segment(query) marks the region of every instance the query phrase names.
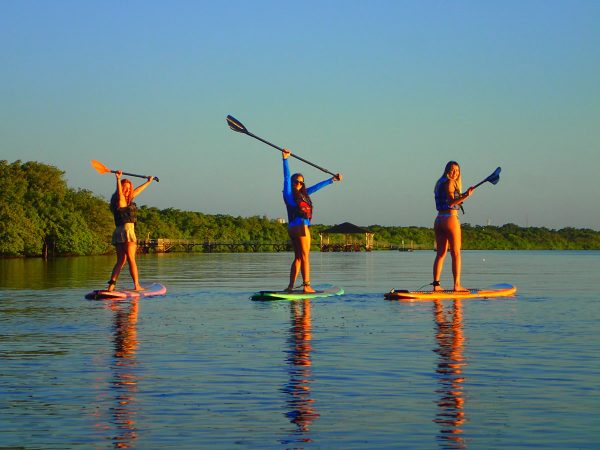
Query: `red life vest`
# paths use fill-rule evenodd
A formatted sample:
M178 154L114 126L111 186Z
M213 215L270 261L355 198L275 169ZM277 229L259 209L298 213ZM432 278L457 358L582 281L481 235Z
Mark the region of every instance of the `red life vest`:
M298 217L305 219L311 220L312 218L313 209L312 202L310 198L307 194L304 194L300 191L294 191L294 197L297 207L292 209L292 219Z

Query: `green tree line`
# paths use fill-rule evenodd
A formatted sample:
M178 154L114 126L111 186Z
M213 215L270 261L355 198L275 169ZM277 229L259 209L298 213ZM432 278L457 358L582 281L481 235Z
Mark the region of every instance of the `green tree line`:
M554 230L543 227L520 227L511 223L500 226L475 226L465 223L462 228L463 249L516 250L591 250L600 249L600 232L589 229L580 229L570 227ZM435 241L433 229L424 227L386 227L375 225L367 227L369 231L374 232L376 244L381 248L388 246L409 248L412 244L416 249L434 249Z
M64 172L55 167L37 162L8 162L0 159L0 256L49 256L102 254L113 251L110 241L114 223L107 201L87 190L69 188L64 178ZM217 242L236 242L279 243L288 241L286 225L265 217L236 217L228 215L212 215L169 208L163 209L140 206L136 228L138 239L155 239L162 238ZM501 226L474 226L463 224L463 248L468 249L600 249L600 232L588 229L565 228L557 230L508 224ZM375 248L389 248L412 245L416 248L433 248L434 234L431 228L410 226L404 227L372 225L366 228L375 234ZM314 225L313 236L326 229L328 225ZM318 244L318 239L313 239L313 243Z
M11 164L1 159L0 164L0 255L5 256L89 255L107 252L110 248L111 229L113 221L106 201L85 190L69 189L63 177L64 173L55 167L35 162L22 163L18 161Z

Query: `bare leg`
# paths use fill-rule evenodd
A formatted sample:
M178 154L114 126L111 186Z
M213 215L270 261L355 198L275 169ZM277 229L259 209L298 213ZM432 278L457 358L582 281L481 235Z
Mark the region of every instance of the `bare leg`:
M126 243L120 243L116 244L117 260L113 268L109 282L108 291L114 291L116 282L117 281L121 271L126 262L127 258L126 249Z
M445 219L435 219L434 227L436 242L436 255L433 267L433 280L439 284L433 284L433 290L438 291L443 290L439 283L443 267L444 260L448 250L448 237L444 225L441 221Z
M309 257L310 255L311 237L309 228L305 226L305 235L300 238L300 243L302 251L301 256L301 271L304 284L303 291L306 293L312 293L316 291L310 286L310 261Z
M309 258L311 239L309 227L302 225L292 227L288 231L293 244L295 255L290 272L290 281L287 290L292 290L299 272L301 272L304 284L303 291L308 293L315 292L310 286L310 262Z
M129 271L133 281L134 286L134 290L143 290L139 283L138 272L137 264L135 259L137 247L137 242L128 242L124 245L126 245L127 259L129 267Z
M461 272L462 268L461 249L462 243L460 222L457 216L451 216L448 221L449 239L450 249L452 260L452 268L454 280L454 291L467 291L461 284Z
M454 280L454 291L466 291L467 289L462 286L460 282L461 274L462 263L461 258L461 254L460 250L457 251L451 250L452 264L452 268Z
M294 250L294 259L292 262L290 270L290 277L288 287L285 289L288 291L292 291L294 287L299 271L300 273L301 261L302 257L301 256L302 251L300 242L299 238L295 236L292 230L288 230L289 232L292 243Z

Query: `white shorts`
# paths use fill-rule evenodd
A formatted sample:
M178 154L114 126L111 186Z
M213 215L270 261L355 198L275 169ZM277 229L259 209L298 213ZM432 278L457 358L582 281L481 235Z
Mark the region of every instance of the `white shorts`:
M123 225L117 226L112 236L112 244L115 245L123 243L132 242L138 242L135 234L134 223L126 223Z

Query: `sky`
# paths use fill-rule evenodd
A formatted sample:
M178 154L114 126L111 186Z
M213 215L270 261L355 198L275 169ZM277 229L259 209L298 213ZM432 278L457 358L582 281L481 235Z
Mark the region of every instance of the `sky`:
M97 173L89 164L94 158L112 169L160 177L136 199L139 205L239 216L283 217L281 152L249 137L229 130L225 118L230 113L255 134L343 177L342 181L313 194L315 223L431 227L435 216L433 186L449 159L460 162L464 188L483 180L501 166L500 183L481 185L466 203L462 223L545 227L555 229L570 227L600 229L600 26L600 1L447 1L326 0L316 1L158 1L0 0L0 161L37 161L63 169L69 186L109 198L114 190L114 175ZM290 170L303 173L309 186L330 176L293 158Z

